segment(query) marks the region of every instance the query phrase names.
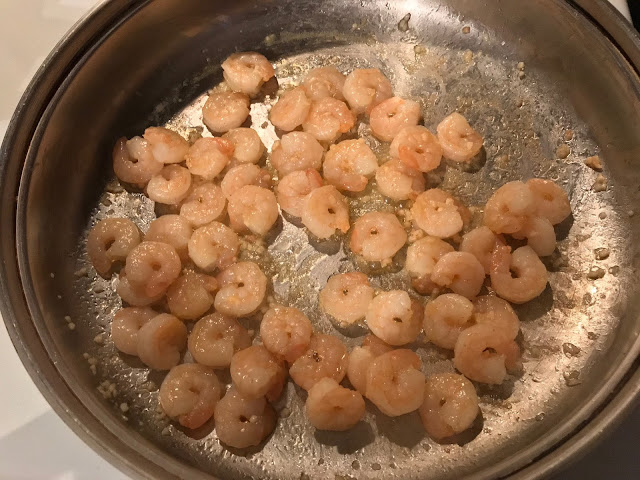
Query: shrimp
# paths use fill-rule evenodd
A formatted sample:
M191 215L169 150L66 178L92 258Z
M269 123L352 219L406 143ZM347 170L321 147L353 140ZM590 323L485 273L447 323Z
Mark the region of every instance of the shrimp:
M227 210L230 221L230 225L232 229L239 233L250 232L263 237L274 225L279 215L277 201L275 195L271 190L254 185L245 185L230 196Z
M228 200L232 195L246 185L253 185L267 189L271 188L272 184L271 174L266 170L259 167L253 164L241 164L230 169L225 175L220 185L223 193Z
M356 118L347 105L343 102L332 97L325 97L312 103L309 113L302 124L302 127L304 131L314 136L317 140L331 143L354 127Z
M318 141L311 134L304 132L292 132L282 136L280 140L275 142L273 146L270 161L271 165L277 170L280 176L286 175L294 171L301 170L305 170L311 168L317 170L321 169L324 150Z
M136 136L129 140L123 137L117 140L113 149L113 169L116 176L123 182L136 185L141 187L145 186L152 177L160 172L164 165L155 159L151 150L149 143L141 137Z
M178 278L168 289L166 293L167 304L171 313L182 320L194 320L199 318L207 312L213 304L214 298L214 294L218 287L216 278L206 275L189 271Z
M512 234L513 238L521 239L526 238L529 246L535 251L538 256L550 256L555 250L557 241L555 231L551 222L546 217L529 217L521 230Z
M205 182L193 188L180 207L180 216L184 218L195 227L200 227L208 224L221 217L225 209L226 204L226 200L222 190L218 185L209 182Z
M342 92L349 105L356 114L365 113L369 113L371 109L383 101L393 96L393 91L391 83L381 71L372 67L371 69L355 69L346 77Z
M137 356L138 352L138 333L141 327L159 314L152 309L147 307L143 308L127 307L117 311L113 318L111 325L111 338L116 348L125 354Z
M183 161L189 147L188 142L178 133L163 127L148 127L143 134L144 139L148 142L151 152L155 160L164 164L175 164Z
M365 143L364 139L357 139L355 140L345 140L335 145L331 145L328 152L326 153L323 165L323 175L326 182L333 185L340 190L344 190L356 192L360 192L364 190L368 184L368 180L375 172L378 167L377 158L370 148Z
M411 214L416 225L430 235L441 238L447 238L452 236L461 231L464 226L466 220L469 216L468 210L455 198L442 190L434 188L421 193L416 199L411 209Z
M345 377L347 366L347 351L345 346L336 336L321 334L314 334L305 353L298 358L291 366L289 370L289 374L295 383L304 389L308 391L322 378L330 378L339 383Z
M398 346L407 344L416 340L421 329L422 325L423 309L419 301L412 299L405 291L395 290L381 293L374 298L369 305L366 315L366 323L373 334L389 345Z
M249 332L234 319L217 312L204 317L195 324L188 339L188 349L195 361L203 365L214 368L227 368L231 363L233 355L239 351L251 346L252 340Z
M272 353L281 357L291 364L307 351L313 331L311 323L304 313L297 309L292 307L286 307L278 306L269 309L263 316L260 326L260 335L265 347Z
M352 251L361 256L367 261L380 262L390 261L395 254L403 247L407 240L407 234L395 215L391 213L377 212L369 212L356 220L353 226L349 245Z
M333 185L327 185L315 189L310 192L305 199L302 211L302 222L312 234L321 239L325 239L330 237L338 230L345 234L349 229L349 208L345 198Z
M307 169L294 171L281 178L276 188L276 194L277 200L282 210L295 217L301 217L305 200L308 194L315 189L323 186L324 182L317 170L309 168Z
M467 252L451 252L442 256L437 262L433 268L431 276L432 281L441 286L450 288L453 292L468 298L472 298L478 295L483 285L485 278L485 270L475 256Z
M473 302L473 321L477 324L488 324L496 326L499 330L505 333L509 339L515 339L520 329L520 322L516 313L508 302L498 297L489 295L484 295L476 298Z
M535 178L527 181L526 184L529 188L533 196L536 211L536 215L547 219L554 225L560 223L571 214L571 208L567 193L558 185L550 180Z
M276 422L276 415L273 408L264 397L258 398L249 398L241 394L236 388L232 387L220 401L216 404L214 416L216 425L216 431L219 441L233 448L245 448L259 445L274 430Z
M369 121L373 135L381 141L390 142L406 127L417 125L421 117L421 110L420 106L417 102L410 100L406 100L399 97L392 97L383 101L371 109Z
M147 196L155 202L170 205L175 205L180 203L187 195L191 186L192 179L189 170L179 165L167 165L156 175L151 178L148 183L146 189Z
M263 301L265 296L267 284L267 278L257 265L252 262L245 261L236 263L227 268L217 275L217 279L220 287L215 299L214 304L216 311L228 315L238 317L246 316L256 311Z
M353 387L363 395L367 394L366 393L367 373L370 365L374 359L383 354L392 351L392 347L387 344L373 335L368 335L363 341L362 346L358 346L354 347L349 355L347 370L347 376Z
M494 233L498 234L502 233L511 234L522 230L528 218L535 214L536 207L535 198L530 188L522 182L518 181L513 181L505 184L495 191L486 203L484 215L484 224L490 228Z
M233 91L243 93L253 97L258 94L263 84L275 76L275 71L272 65L264 55L254 52L236 52L228 57L222 64L223 74L225 80L227 84Z
M390 146L390 152L391 156L397 158L409 167L422 172L428 172L436 169L440 165L443 153L442 148L436 137L424 126L415 125L405 127L396 134Z
M188 260L188 242L191 237L193 230L188 220L182 216L170 214L159 217L152 221L144 238L149 241L165 243L174 247L182 262Z
M421 361L417 354L408 349L398 349L383 354L374 359L367 371L366 396L380 411L386 415L394 417L411 412L419 408L424 399L425 376L421 372Z
M301 87L297 87L283 93L279 98L275 105L271 108L269 115L272 124L281 131L289 132L300 126L306 119L311 108L311 100L307 98L305 90Z
M126 274L129 282L135 286L143 288L146 295L150 297L163 293L179 275L181 270L181 261L174 247L166 243L147 241L143 241L130 252L126 259L125 268Z
M462 252L467 252L473 254L478 260L483 267L487 275L489 274L492 254L494 249L502 241L486 226L481 226L470 231L463 236L459 249Z
M198 267L207 272L212 272L218 268L223 269L235 262L238 254L240 243L237 234L231 229L225 225L219 222L211 222L210 224L200 227L195 230L188 243L188 253L190 258Z
M224 138L210 137L204 137L197 140L189 149L186 156L186 164L188 169L192 174L207 180L212 180L220 174L229 163L234 151L234 146L232 142Z
M144 307L155 303L164 297L164 291L154 296L148 296L145 292L144 286L142 287L136 286L130 283L127 277L124 268L120 273L116 288L116 292L124 302L135 307Z
M372 300L374 295L374 291L369 282L368 278L365 274L358 272L348 272L350 273L336 274L329 278L326 285L321 291L319 297L319 302L322 309L328 314L342 324L352 324L365 318L369 305Z
M230 162L232 166L243 164L258 164L265 151L265 147L260 137L256 131L251 128L240 128L231 129L221 137L229 141L233 144L233 155Z
M454 112L441 121L437 127L437 135L445 157L456 162L469 162L481 149L483 145L483 137L470 126L465 117L458 113Z
M138 228L131 220L124 218L108 218L100 221L93 227L89 233L87 241L87 252L90 260L96 271L103 277L107 277L115 262L121 262L125 260L128 255L141 241L141 234Z
M444 294L432 300L426 305L424 313L424 324L423 324L425 335L430 342L442 348L449 349L453 349L460 333L466 328L472 325L472 320L474 305L469 299L457 294Z
M379 167L376 171L375 177L378 190L384 195L396 201L400 201L409 199L414 200L419 194L425 190L426 182L421 171L409 167L398 159L391 159Z
M216 92L210 94L202 109L203 122L208 129L214 133L224 133L230 130L241 127L248 117L250 112L250 101L249 96L243 93L231 92Z
M434 439L438 441L462 432L466 430L472 425L479 413L479 400L475 388L471 382L461 375L449 373L443 373L428 377L425 384L425 395L423 404L419 407L419 413L426 432Z
M243 395L250 398L266 397L269 401L276 401L281 395L286 377L286 372L283 362L276 357L262 345L253 345L234 354L230 364L231 377L235 388Z
M492 287L499 296L513 303L522 304L538 296L545 290L548 280L548 272L533 249L528 246L517 248L512 254L509 246L498 246L493 252L490 274Z
M309 391L305 406L305 411L310 423L318 430L345 431L355 426L363 418L365 411L365 401L360 393L341 386L332 378L321 378Z
M412 285L415 290L422 294L426 295L430 294L437 286L431 279L431 274L436 263L443 255L455 251L451 245L436 237L426 236L416 241L408 247L405 264L405 268L412 279Z
M158 395L159 402L162 409L168 417L176 419L183 426L190 429L196 429L203 425L213 416L215 408L223 392L223 387L213 370L205 366L191 363L178 365L171 369L161 384Z
M464 330L459 336L454 349L454 367L468 378L478 382L490 384L501 384L504 380L508 370L513 371L518 367L520 352L518 345L502 330L498 326L487 323L475 325Z
M138 331L137 353L141 361L154 370L169 370L177 365L180 361L181 355L187 344L187 329L183 322L174 316L166 313L157 315L145 323Z
M307 74L302 84L302 86L306 92L308 98L314 101L327 97L332 97L342 101L345 99L342 92L345 81L345 76L336 68L332 66L313 68Z

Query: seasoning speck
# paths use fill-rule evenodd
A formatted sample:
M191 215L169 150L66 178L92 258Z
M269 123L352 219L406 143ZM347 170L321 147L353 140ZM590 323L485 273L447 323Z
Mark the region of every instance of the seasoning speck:
M71 317L69 315L65 315L67 316L64 316L64 320L68 323L71 322Z
M562 144L557 148L556 153L556 157L560 159L566 159L569 155L571 153L570 149L568 145Z
M169 427L165 427L161 432L162 435L166 436L170 435L170 429Z
M122 412L125 413L129 410L129 407L127 403L126 402L122 402L119 407Z
M597 333L590 331L587 332L587 337L588 339L593 341L598 339L599 335Z
M521 80L525 78L526 76L525 72L521 71L519 71L518 74L518 78Z
M599 156L593 156L589 157L584 160L584 164L590 168L597 171L601 171L603 167L600 159Z
M609 248L603 247L599 248L594 249L595 258L598 260L604 260L608 258L610 254L610 252Z
M51 273L50 274L50 278L55 278L55 274L53 272Z
M598 174L592 188L595 192L600 192L605 191L607 190L608 182L607 178L602 175L603 174Z
M264 39L264 43L266 46L270 46L274 44L276 39L276 35L274 34L269 34L271 35L267 35Z
M360 464L358 460L354 460L351 465L354 470L356 470L360 469Z
M572 140L574 136L574 132L573 131L569 129L564 132L563 137L565 141L570 141Z
M90 365L89 368L93 375L96 375L97 371L96 365Z
M582 382L578 379L580 374L578 371L574 370L569 370L571 371L564 371L563 375L566 385L570 387L575 386L580 384Z
M593 280L603 278L605 274L605 270L602 268L597 266L593 266L589 271L587 275L588 278Z
M633 217L635 213L633 210L629 210L627 213L627 214L629 217Z
M70 331L71 330L75 330L76 326L75 323L71 322L67 325Z
M563 351L566 356L570 357L577 356L581 351L581 349L577 346L571 343L563 343L562 348Z
M371 468L375 471L377 471L381 470L381 465L379 463L375 463L371 465Z
M537 421L541 421L545 418L545 414L542 412L540 413L539 413L535 416L535 420Z
M465 34L469 34L471 30L470 26L464 26L462 29L462 33Z
M426 48L422 45L415 45L414 48L414 53L418 55L426 53Z
M408 31L409 27L409 22L411 18L411 13L407 13L400 21L398 24L398 30L402 32L404 32Z
M618 276L617 275L620 271L620 266L616 265L617 266L613 266L608 269L608 273L609 273L614 276Z
M466 63L471 63L473 59L473 52L470 50L466 50L464 53L463 57Z
M523 62L519 62L517 65L518 70L523 71L524 71L525 67L525 63Z

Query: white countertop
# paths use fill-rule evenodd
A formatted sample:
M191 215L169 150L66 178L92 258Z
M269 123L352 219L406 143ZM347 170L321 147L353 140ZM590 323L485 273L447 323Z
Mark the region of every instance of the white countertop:
M60 480L124 480L128 478L107 463L80 440L54 413L29 378L12 346L2 322L0 322L0 364L2 368L0 379L0 480L18 479L27 480L43 479ZM97 2L93 0L0 0L0 69L3 79L0 95L0 139L4 136L11 114L23 90L47 54L75 21ZM621 430L585 459L558 476L558 479L578 478L583 479L604 478L604 470L598 467L608 465L608 470L617 465L620 470L612 478L640 478L636 461L638 450L629 440L640 433L640 416L637 412L626 423L626 434ZM628 9L624 0L610 0L619 8L628 16Z

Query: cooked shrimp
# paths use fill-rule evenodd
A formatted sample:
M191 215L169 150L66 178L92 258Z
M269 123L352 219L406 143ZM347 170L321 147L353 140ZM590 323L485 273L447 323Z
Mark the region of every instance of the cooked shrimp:
M483 267L473 254L466 252L451 252L442 256L437 262L433 268L431 276L432 281L441 286L450 288L453 292L468 298L472 298L478 295L483 285L485 278L485 272Z
M197 266L207 272L212 272L218 268L223 269L235 262L238 252L240 244L237 234L227 226L219 222L213 222L195 230L188 243L188 250L189 256Z
M146 294L144 286L136 286L130 283L127 277L124 268L120 273L116 287L116 292L126 304L136 307L144 307L155 303L164 297L164 291L154 296L149 296Z
M431 375L426 381L424 402L419 409L419 413L426 432L435 440L441 440L467 430L473 423L479 412L479 400L475 388L471 382L461 375L449 373Z
M546 287L548 280L548 272L533 249L528 246L517 248L512 254L508 246L498 246L493 252L490 275L492 287L499 296L513 303L524 303L540 295Z
M501 384L506 377L507 369L512 370L516 368L519 362L520 354L518 345L502 330L498 326L487 323L475 325L464 330L459 336L454 349L454 365L456 369L470 379L478 382L490 384Z
M571 208L567 193L558 185L550 180L535 178L527 181L526 184L530 189L534 198L535 207L537 216L543 217L550 221L553 225L560 223L571 214Z
M212 180L221 173L230 161L234 151L234 146L232 142L224 138L210 137L204 137L197 140L189 149L186 156L186 165L191 173L206 180Z
M172 314L183 320L194 320L199 318L207 312L213 304L214 298L213 294L217 289L217 283L216 278L206 275L189 271L178 278L168 289L166 295L168 307Z
M468 210L457 200L449 194L437 188L433 188L421 193L416 199L411 209L411 213L415 223L420 228L430 235L441 238L449 238L462 230Z
M366 322L372 333L389 345L398 346L407 344L416 340L422 326L423 309L419 301L410 298L407 292L397 290L381 293L374 298L369 305L366 315Z
M379 167L376 171L375 177L378 190L384 195L396 201L400 201L409 199L414 200L419 194L425 190L426 184L425 179L421 171L409 167L398 159L392 159Z
M253 345L236 353L231 360L230 369L231 376L234 386L242 395L253 398L266 396L268 400L275 401L280 397L286 378L286 371L282 362L262 345Z
M356 192L360 192L364 190L368 183L368 179L373 176L378 166L377 157L362 139L346 140L335 145L331 145L328 152L326 153L322 169L324 178L326 182L335 186L340 190L344 190Z
M169 314L159 314L148 321L138 331L137 353L142 362L154 370L169 370L177 365L180 361L181 355L187 344L187 329L183 322L174 316Z
M511 234L522 230L528 218L534 214L536 209L535 198L530 188L522 182L518 181L513 181L505 184L495 191L486 203L484 215L484 224L488 226L494 233L498 234L502 233Z
M241 164L230 169L225 175L220 185L225 196L228 200L236 192L246 185L253 185L267 189L271 188L272 184L271 174L266 170L259 167L253 164Z
M214 368L225 368L230 365L233 355L239 351L249 347L252 342L249 332L234 319L217 312L204 317L195 324L189 336L188 343L188 349L196 362Z
M203 122L209 130L215 133L223 133L241 126L245 122L249 115L250 100L247 94L234 92L216 92L210 94L202 110Z
M216 425L216 433L220 442L235 448L245 448L258 445L274 430L276 422L276 415L273 408L264 397L258 398L250 398L246 397L232 387L220 401L216 404L214 416Z
M318 141L333 142L343 134L347 132L353 128L356 120L354 115L345 103L332 97L325 97L312 103L309 113L302 124L303 131L313 135Z
M117 311L113 318L111 325L111 338L116 348L122 352L131 355L137 355L138 333L141 327L159 314L149 307L144 308L128 307Z
M159 161L155 160L148 142L141 137L136 136L129 140L123 137L117 140L114 146L112 157L114 173L121 181L139 186L143 186L147 184L150 179L161 171L164 165Z
M282 210L295 217L301 217L305 200L308 194L316 188L323 186L324 182L317 170L311 168L303 170L298 170L290 173L281 178L276 188L276 194L277 200Z
M535 251L538 256L549 256L555 251L556 245L556 234L552 223L546 217L531 217L525 221L523 228L519 231L512 234L513 238L521 239L526 238L529 246Z
M318 334L314 334L305 353L296 360L290 367L289 373L294 382L306 390L310 390L321 378L330 378L338 382L342 381L346 373L347 363L347 351L345 346L337 337L330 335Z
M406 100L399 97L393 97L383 101L374 107L370 112L370 117L369 121L373 135L381 141L390 142L406 127L417 125L421 117L421 110L420 106L417 102L410 100Z
M375 358L387 352L392 351L392 347L387 344L374 335L368 335L363 341L362 346L355 346L349 355L347 370L347 377L355 389L359 391L362 395L366 394L367 373L370 365Z
M178 133L163 127L148 127L143 134L144 139L149 143L150 149L155 160L165 164L171 164L180 163L183 161L189 147L188 142Z
M483 143L483 137L471 127L463 115L454 112L441 121L437 128L438 139L442 147L443 151L445 157L456 162L468 162L481 150Z
M321 169L324 150L318 141L311 134L304 132L292 132L282 136L280 140L275 142L273 146L270 161L271 165L277 170L280 176L286 175L294 171L301 170L305 170L311 168L317 170Z
M156 175L151 178L148 183L146 189L147 196L152 200L159 203L171 205L175 205L181 202L187 195L191 186L191 175L188 169L178 165L167 165Z
M194 227L198 227L209 224L220 217L224 211L226 204L226 200L222 190L218 185L209 182L205 182L193 188L180 207L180 215L190 222Z
M277 201L275 195L271 190L254 185L245 185L230 196L227 209L232 229L239 233L250 232L263 237L274 226L279 214Z
M90 260L95 269L101 276L106 277L111 270L114 262L124 261L128 255L141 241L141 234L138 228L131 220L124 218L108 218L100 221L93 227L89 233L87 243L87 252Z
M520 322L516 313L508 302L498 297L490 295L484 295L476 298L473 302L474 311L473 314L473 321L477 324L488 324L496 326L499 330L505 333L509 339L515 339L520 329Z
M226 82L233 91L243 93L251 96L255 96L259 93L261 86L275 75L274 68L264 55L254 52L238 52L231 55L222 63L223 75Z
M304 313L297 309L292 307L277 306L269 309L263 316L260 326L260 335L265 347L274 354L284 358L287 362L292 363L305 353L309 345L312 334L312 327L311 323Z
M152 221L147 232L144 237L146 241L160 242L171 245L176 251L182 261L188 260L188 242L191 237L193 230L188 220L182 216L170 214L159 217Z
M223 387L213 370L205 366L191 363L178 365L171 369L161 384L158 395L160 405L165 414L171 418L177 419L180 424L191 429L195 429L203 425L213 416L215 408L223 392Z
M128 280L131 284L143 288L146 295L152 297L164 292L179 275L181 270L181 261L174 247L166 243L147 241L143 241L129 253L126 259L125 269Z
M481 226L470 231L463 236L459 249L462 252L467 252L473 254L478 260L485 270L485 274L489 274L492 254L499 241L498 237L493 233L489 227L485 226Z
M233 155L230 164L235 166L241 164L258 164L265 151L265 147L257 132L251 128L241 128L232 129L225 133L222 138L230 141L234 145Z
M424 126L415 125L405 127L397 133L390 146L390 153L393 157L397 158L409 167L424 172L428 172L434 170L440 165L443 153L442 148L436 137Z
M472 318L474 306L470 300L458 294L444 294L432 300L426 305L424 313L424 331L428 340L439 347L449 349L453 349L460 333L466 328L472 325Z
M307 74L302 84L302 86L305 90L309 99L316 101L326 97L332 97L341 100L345 100L342 92L345 81L345 76L333 66L328 66L311 69Z
M381 71L372 67L371 69L355 69L346 77L342 92L346 100L355 113L369 113L371 109L383 101L393 96L393 91L391 83Z
M336 274L329 278L326 285L321 291L319 297L319 302L322 309L339 322L345 324L351 324L364 319L369 305L372 300L374 295L374 291L369 282L368 278L365 274L358 272L348 272L350 273Z
M368 261L379 262L388 261L403 247L407 240L407 235L404 229L395 215L391 213L377 212L369 212L356 220L353 226L349 245L352 251L361 256Z
M269 118L274 126L282 131L289 132L300 126L306 119L311 108L311 100L307 98L305 90L301 87L297 87L283 93L279 98L275 105L273 105L269 114Z
M315 189L308 194L304 202L302 213L302 222L312 234L321 239L325 239L330 237L338 230L345 234L349 229L349 208L345 198L333 185L327 185Z
M429 295L437 286L431 279L431 274L436 263L444 255L455 250L451 245L436 237L426 236L416 241L408 247L406 256L405 267L412 279L412 285L415 290L424 295Z
M256 263L246 261L235 263L218 274L217 278L219 285L219 290L215 298L214 305L216 310L224 314L239 317L245 316L254 312L262 303L265 296L267 284L267 279Z
M355 426L365 414L365 402L360 393L341 386L332 378L321 378L309 391L305 406L305 411L310 423L318 430L345 431Z
M417 354L409 350L399 349L381 355L374 359L367 372L366 397L374 403L382 413L392 417L401 415L417 410L424 401L424 393L425 377L421 371L421 361Z

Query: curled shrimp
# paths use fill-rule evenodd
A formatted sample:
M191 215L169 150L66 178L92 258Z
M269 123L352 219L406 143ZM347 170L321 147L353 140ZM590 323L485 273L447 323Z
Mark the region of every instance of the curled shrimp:
M550 180L535 178L527 181L526 184L529 188L533 196L536 210L536 215L547 219L553 225L560 223L571 214L571 208L567 193L558 185Z
M461 231L469 215L468 211L461 202L442 190L434 188L421 193L416 199L411 209L411 213L414 221L418 227L425 231L429 235L441 238L447 238L452 236Z
M374 359L383 354L391 351L394 349L374 335L367 335L363 341L361 346L357 346L353 348L349 355L347 370L347 376L353 387L363 395L367 394L366 393L367 373L370 366Z
M218 313L214 313L204 317L196 323L188 338L188 350L196 362L214 368L225 368L230 365L233 355L239 351L249 347L251 343L251 337L246 329L234 319Z
M230 368L231 377L235 388L243 395L252 398L265 397L271 401L276 401L281 395L286 378L286 372L283 362L274 355L262 345L253 345L234 354L231 361Z
M267 284L267 278L257 265L252 262L245 261L236 263L227 268L218 274L217 278L219 285L219 290L215 298L214 304L216 311L228 315L238 317L246 316L256 311L263 301L265 296Z
M528 218L534 214L536 209L535 202L535 198L530 188L522 182L517 181L507 183L502 186L490 197L485 206L484 219L484 224L488 226L494 233L498 234L502 233L511 234L522 230Z
M438 139L442 147L443 151L445 157L456 162L468 162L479 152L483 144L483 137L471 127L463 115L454 112L441 121L437 128Z
M270 159L270 163L278 172L282 176L298 170L305 170L311 168L317 170L321 169L324 152L323 146L310 134L305 132L292 132L282 136L280 140L274 143Z
M360 393L341 386L332 378L321 378L309 391L305 406L306 415L312 425L318 430L345 431L355 426L365 414L365 402Z
M191 173L206 180L212 180L221 173L230 161L234 151L234 147L232 142L226 139L214 137L204 137L197 140L189 149L186 156L186 165Z
M214 298L214 294L217 289L217 283L216 278L206 275L189 271L178 278L169 288L166 293L167 305L172 314L183 320L194 320L199 318L207 312L213 304Z
M193 188L183 202L180 208L180 216L186 219L189 223L195 227L200 227L208 224L220 218L225 209L226 203L226 199L220 186L210 182L205 182Z
M366 315L366 323L373 334L389 345L398 346L407 344L416 340L422 326L423 309L420 302L411 298L405 291L395 290L378 294L370 303Z
M306 120L311 108L311 101L307 96L304 88L300 87L296 87L283 93L279 98L275 105L271 109L269 116L272 124L277 128L285 132L289 132L297 128Z
M126 259L125 269L128 281L134 285L143 288L146 295L150 297L163 293L179 275L181 270L181 261L175 249L170 245L159 242L143 241L130 252Z
M320 305L323 310L339 322L345 324L352 324L364 318L374 295L374 291L370 284L367 276L360 272L351 272L347 273L339 274L334 275L328 279L327 283L320 293L319 298Z
M152 200L159 203L171 205L179 204L187 195L191 186L191 175L188 169L178 165L167 165L156 175L151 178L148 183L146 189L147 196Z
M225 225L219 222L211 222L210 224L200 227L195 230L188 243L188 254L192 261L200 268L207 272L212 272L218 268L225 268L235 262L240 244L237 234L231 229Z
M473 302L473 321L477 324L489 324L495 326L510 339L515 339L520 329L520 322L516 313L508 302L498 297L490 295L484 295L476 298Z
M260 326L260 336L265 346L270 352L283 358L289 363L293 363L308 349L311 338L313 332L311 323L304 313L297 309L292 307L286 307L278 306L269 309L263 316Z
M275 75L274 68L265 56L256 52L238 52L231 55L222 63L223 75L227 84L233 91L243 93L251 96L255 96L259 93L261 86Z
M245 128L241 127L232 129L223 135L222 138L230 141L233 145L233 155L230 164L234 166L242 164L258 164L265 151L265 147L260 137L256 131L251 128Z
M468 298L472 298L479 294L485 279L485 272L483 267L474 255L466 252L451 252L442 256L433 268L431 276L432 281L441 286L450 288L453 292Z
M355 116L345 103L332 97L325 97L312 103L309 113L302 125L304 131L314 136L317 140L327 142L333 142L338 139L341 135L347 132L353 128L355 124Z
M193 230L189 221L182 216L170 214L159 217L152 221L144 237L146 241L151 241L165 243L171 245L176 251L182 261L188 260L188 242L191 237Z
M220 185L223 193L228 200L232 195L246 185L253 185L267 189L272 186L272 180L271 175L268 171L250 163L241 164L232 168L227 172L222 180Z
M165 164L171 164L180 163L183 161L189 147L188 142L178 133L163 127L149 127L144 132L143 137L149 144L151 152L155 160Z
M150 179L161 171L164 165L159 161L155 159L151 150L149 143L141 137L134 137L129 140L123 137L116 141L113 151L113 167L115 175L123 182L133 184L141 187L147 184Z
M405 264L405 268L409 274L412 280L412 285L415 290L424 295L430 295L437 286L431 279L431 275L434 267L440 258L447 253L455 251L451 245L436 237L426 236L416 241L408 247Z
M449 349L453 349L460 334L464 329L472 325L472 319L474 307L473 303L463 296L456 294L443 294L427 303L424 313L424 331L428 340L439 347Z
M90 260L95 269L101 276L106 277L111 270L114 263L120 261L124 261L128 255L141 241L141 235L139 229L131 220L124 218L108 218L100 221L93 227L89 233L87 243L87 252Z
M313 68L307 74L302 84L302 86L306 92L308 98L314 101L327 97L332 97L341 100L345 100L342 92L345 81L345 76L336 68L332 66Z
M421 117L421 111L420 106L417 102L410 100L406 100L399 97L391 97L372 108L369 119L372 132L375 137L382 141L390 142L406 127L417 125Z
M111 325L111 338L116 348L122 352L134 356L138 355L138 333L141 327L159 314L152 309L147 307L142 308L136 307L126 307L117 311L113 318Z
M390 261L395 254L403 247L407 240L407 235L403 227L396 216L392 213L376 212L369 212L356 220L353 225L349 245L352 251L361 256L367 261L378 262Z
M546 268L532 248L528 246L517 248L512 254L509 246L498 246L493 252L490 274L492 287L499 296L511 302L519 304L524 303L540 295L546 287L548 280L548 273Z
M249 96L243 93L231 92L216 92L210 94L202 109L203 122L212 133L224 133L230 130L241 127L248 117L250 112L249 108L250 104Z
M383 101L393 96L393 91L391 83L381 71L372 67L371 69L355 69L346 77L342 92L346 100L355 113L369 113L371 109Z
M262 236L269 232L278 218L278 205L275 195L271 190L254 185L245 185L230 196L227 209L232 229L239 233L251 232L257 235Z
M334 145L331 145L328 152L326 153L322 169L324 178L326 182L333 185L340 190L344 190L356 192L360 192L364 190L368 184L368 180L375 172L378 167L377 158L373 152L361 138L354 140L346 140Z
M177 365L180 361L181 355L187 344L187 329L183 322L174 316L169 314L159 314L148 321L139 329L138 334L137 350L138 356L146 365L155 370L169 370Z
M318 171L312 168L294 171L281 178L276 188L276 198L282 210L295 217L301 217L305 200L308 194L315 189L323 186L324 182Z
M436 137L424 126L415 125L405 127L397 133L390 146L390 154L394 157L399 159L406 165L411 168L424 172L428 172L434 170L440 165L443 153L442 148Z
M467 252L474 255L485 269L485 273L489 275L492 255L495 248L500 242L499 238L495 235L489 227L485 226L481 226L470 231L463 236L459 249L462 252Z
M345 346L337 337L330 335L318 334L314 334L305 353L298 358L290 367L289 373L294 382L301 387L308 391L321 379L327 377L339 382L343 379L346 373L347 363L347 351Z
M419 194L425 190L426 182L422 172L407 166L407 165L398 159L391 159L382 165L376 170L375 177L378 190L384 195L396 201L400 201L409 199L414 200Z
M338 230L345 234L349 229L349 208L345 198L333 185L327 185L315 189L308 194L304 203L302 213L302 222L312 234L321 239L325 239L330 237Z

